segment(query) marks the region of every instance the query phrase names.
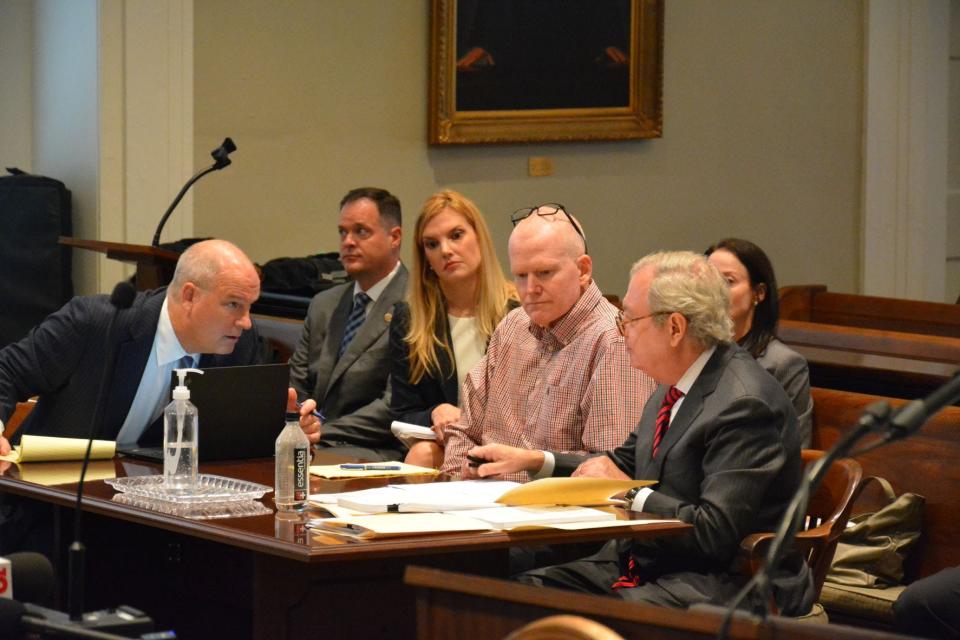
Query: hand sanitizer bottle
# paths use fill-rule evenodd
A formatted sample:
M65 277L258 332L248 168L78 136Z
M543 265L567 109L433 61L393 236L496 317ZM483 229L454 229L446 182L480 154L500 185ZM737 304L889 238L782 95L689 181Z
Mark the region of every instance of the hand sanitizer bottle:
M275 485L274 500L278 511L298 511L304 508L307 501L309 485L309 464L310 442L300 426L298 413L287 413L285 426L276 440L275 451Z
M185 383L186 372L203 373L200 369L175 369L180 381L172 393L172 400L164 409L164 460L163 465L164 487L167 492L181 495L193 493L196 489L198 474L197 452L198 448L198 410L189 400L190 392Z

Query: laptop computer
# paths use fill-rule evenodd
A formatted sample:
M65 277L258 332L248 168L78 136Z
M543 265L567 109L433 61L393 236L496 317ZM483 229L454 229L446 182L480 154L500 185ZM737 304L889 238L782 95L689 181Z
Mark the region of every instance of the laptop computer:
M190 401L197 406L199 416L198 425L199 440L198 455L199 462L270 457L274 455L275 441L284 425L289 379L289 364L267 364L203 369L203 375L188 373L185 383L190 390ZM122 448L118 452L131 457L159 461L163 459L162 447L136 447ZM175 372L171 377L171 391L178 381Z

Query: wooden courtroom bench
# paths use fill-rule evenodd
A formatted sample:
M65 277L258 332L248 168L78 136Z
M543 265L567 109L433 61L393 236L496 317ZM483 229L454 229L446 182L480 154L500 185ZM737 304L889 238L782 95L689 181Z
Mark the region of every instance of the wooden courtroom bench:
M956 305L828 292L823 285L788 286L780 289L780 319L778 334L781 339L807 358L810 366L811 384L816 386L913 399L927 394L947 381L960 362L960 306Z
M779 288L780 319L794 320L825 324L953 338L960 338L960 305L861 295L829 292L825 285L800 285Z
M960 502L960 407L948 407L937 414L912 436L855 457L863 467L864 476L875 475L888 479L897 493L909 492L918 493L926 498L920 543L907 561L905 583L932 574L944 568L960 565L960 520L956 512ZM811 391L814 403L813 448L828 450L844 434L853 429L866 406L878 401L887 401L895 408L906 404L905 400L813 387ZM899 591L893 590L853 590L832 588L827 584L820 599L833 620L858 623L864 620L889 624L892 603ZM854 506L854 514L874 510L876 496L864 494L863 499Z

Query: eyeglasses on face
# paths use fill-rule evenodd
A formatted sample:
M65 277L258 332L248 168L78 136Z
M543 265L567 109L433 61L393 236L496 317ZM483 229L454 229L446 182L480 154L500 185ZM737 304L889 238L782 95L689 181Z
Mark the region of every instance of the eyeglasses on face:
M620 335L625 337L625 330L626 326L634 322L662 315L668 315L674 312L670 311L663 311L655 312L642 316L626 319L623 311L619 310L616 319L616 324Z
M518 209L511 214L511 221L514 226L534 213L542 217L550 217L562 212L580 237L584 243L584 253L587 253L587 246L585 236L577 223L573 218L566 210L564 205L556 203L545 203L537 206Z

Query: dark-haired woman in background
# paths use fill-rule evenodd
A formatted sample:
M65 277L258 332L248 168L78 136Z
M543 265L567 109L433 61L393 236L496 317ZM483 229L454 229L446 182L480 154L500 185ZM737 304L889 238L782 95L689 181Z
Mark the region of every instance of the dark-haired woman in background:
M775 336L779 314L779 303L777 285L772 264L763 250L749 240L729 238L712 245L706 252L709 262L717 268L729 284L731 299L731 314L734 325L734 339L757 359L758 363L779 381L792 401L798 418L798 426L803 447L809 447L811 443L813 402L810 393L808 364L802 356L789 348Z
M413 444L406 458L407 463L438 468L443 459L443 432L446 427L459 419L458 395L463 378L485 353L490 336L506 312L517 305L515 288L505 277L496 255L486 222L474 203L456 191L444 190L428 198L416 223L414 238L414 265L411 273L406 303L397 304L390 329L391 379L392 390L390 405L396 420L433 428L437 441L422 440Z

